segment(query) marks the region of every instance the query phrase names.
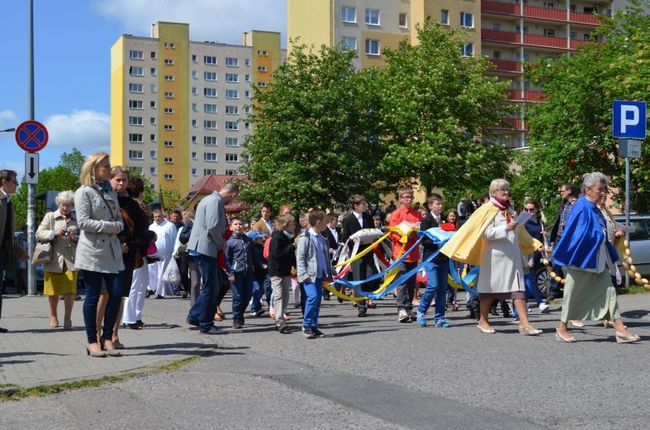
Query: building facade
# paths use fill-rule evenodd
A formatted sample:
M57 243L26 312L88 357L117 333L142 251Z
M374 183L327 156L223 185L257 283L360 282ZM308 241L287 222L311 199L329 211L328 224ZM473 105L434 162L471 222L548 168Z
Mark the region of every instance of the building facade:
M525 113L527 104L543 102L544 95L539 90L528 85L523 78L525 63L539 58L569 54L587 42L598 23L598 15L611 16L613 4L611 0L409 0L288 0L288 40L313 46L342 44L356 50L355 66L360 69L383 64L382 51L385 47L396 48L402 40L417 44L417 27L429 16L444 27L466 30L466 41L460 49L465 56L487 55L495 66L493 74L511 81L508 100L516 105L516 114L496 127L498 142L513 147L525 147L527 128Z
M271 74L286 59L286 53L280 48L280 33L254 30L243 35L242 45L189 41L189 24L164 22L152 24L151 38L123 34L111 48L111 160L113 164L126 166L140 171L154 185L166 188L174 188L184 196L193 184L204 175L236 175L243 162L242 149L246 136L251 133L252 127L247 118L252 108L253 87L264 89L269 83Z

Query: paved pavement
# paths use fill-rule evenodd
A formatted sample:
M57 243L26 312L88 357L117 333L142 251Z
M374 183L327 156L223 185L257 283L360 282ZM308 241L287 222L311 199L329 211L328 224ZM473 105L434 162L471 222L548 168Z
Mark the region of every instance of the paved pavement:
M5 303L6 316L0 324L15 331L0 337L0 361L4 382L30 386L62 379L97 376L160 363L210 349L216 353L175 372L145 376L97 388L80 390L42 398L0 403L0 414L5 428L105 428L115 425L185 428L217 424L235 428L253 427L316 428L499 428L646 429L650 415L647 405L650 376L648 358L650 351L650 295L622 296L620 302L627 325L645 339L637 344L615 344L613 330L591 323L575 333L579 343L562 345L552 334L558 318L557 308L549 315L531 313L531 321L545 332L537 338L519 336L510 320L494 318L495 335L482 335L464 311L448 314L454 327L445 329L397 323L393 300L385 300L363 320L347 303L323 302L320 324L327 337L308 341L299 332L283 336L274 331L268 318L248 319L246 328L240 333L226 327L225 334L207 338L180 324L189 304L183 299L148 300L145 307L146 322L153 325L141 331L124 331L125 358L90 359L85 356L83 331L63 332L47 329L47 304L44 298L8 298ZM80 308L76 309L74 323L81 324Z

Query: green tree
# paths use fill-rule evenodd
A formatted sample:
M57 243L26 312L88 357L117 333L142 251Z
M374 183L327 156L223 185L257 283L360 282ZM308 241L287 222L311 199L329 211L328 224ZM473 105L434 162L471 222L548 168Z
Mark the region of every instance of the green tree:
M356 73L351 63L354 53L341 47L331 48L323 47L316 53L302 46L293 50L287 62L273 74L269 88L255 91L255 101L250 118L256 131L246 140L247 161L242 171L250 177L250 182L243 184L242 198L250 203L269 201L276 207L283 203L291 202L299 209L344 202L352 193L373 194L377 180L377 163L381 158L381 149L377 137L379 133L377 71Z
M66 168L74 175L79 179L84 160L85 158L81 151L76 148L72 148L71 153L64 152L60 157L60 165Z
M522 168L514 188L555 207L558 202L557 189L562 182L580 183L582 174L592 171L600 171L612 177L614 186L624 190L624 159L618 156L617 141L612 138L612 100L647 100L650 93L650 25L650 1L630 0L627 11L620 12L612 19L603 19L593 38L601 43L590 43L574 55L550 59L544 59L531 67L527 77L547 94L546 103L537 105L528 112L530 151L519 155L518 161ZM642 158L633 161L632 179L637 210L648 210L650 201L650 149L646 138ZM617 197L620 202L624 197L621 192Z
M510 153L502 146L489 143L490 128L498 123L506 110L506 90L508 83L486 75L491 65L485 57L462 57L464 33L441 28L429 18L418 30L418 43L414 45L403 43L397 50L385 49L387 64L382 70L383 82L381 90L382 100L383 146L385 153L380 165L380 171L390 184L418 180L428 192L434 187L442 187L454 196L469 190L486 189L491 179L506 176Z

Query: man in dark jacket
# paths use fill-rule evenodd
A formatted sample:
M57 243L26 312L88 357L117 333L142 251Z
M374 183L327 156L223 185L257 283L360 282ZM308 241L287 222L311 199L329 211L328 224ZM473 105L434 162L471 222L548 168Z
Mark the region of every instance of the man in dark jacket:
M272 234L269 250L268 269L268 273L272 284L275 314L276 328L281 333L287 333L289 330L284 318L289 296L289 291L291 287L291 268L296 266L295 247L293 243L295 227L295 218L289 214L283 214L278 218L276 226Z
M15 212L13 204L10 197L16 191L17 183L17 173L12 170L0 170L0 269L0 318L2 310L3 271L14 271L16 266L15 261L16 252L14 238L14 222ZM0 333L4 333L8 330L0 327Z
M337 226L338 222L338 215L331 213L326 215L325 219L327 224L326 228L320 233L326 238L328 242L329 253L332 264L334 266L338 257L338 251L339 241L341 237L341 229ZM323 291L323 296L324 300L330 300L330 292L324 288Z

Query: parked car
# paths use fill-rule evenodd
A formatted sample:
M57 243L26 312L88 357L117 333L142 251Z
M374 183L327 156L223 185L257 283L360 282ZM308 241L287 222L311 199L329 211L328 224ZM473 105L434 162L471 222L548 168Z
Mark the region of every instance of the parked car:
M650 276L650 215L630 215L630 224L636 231L629 233L631 255L638 272L645 277ZM623 225L625 222L625 216L617 216L615 220Z

